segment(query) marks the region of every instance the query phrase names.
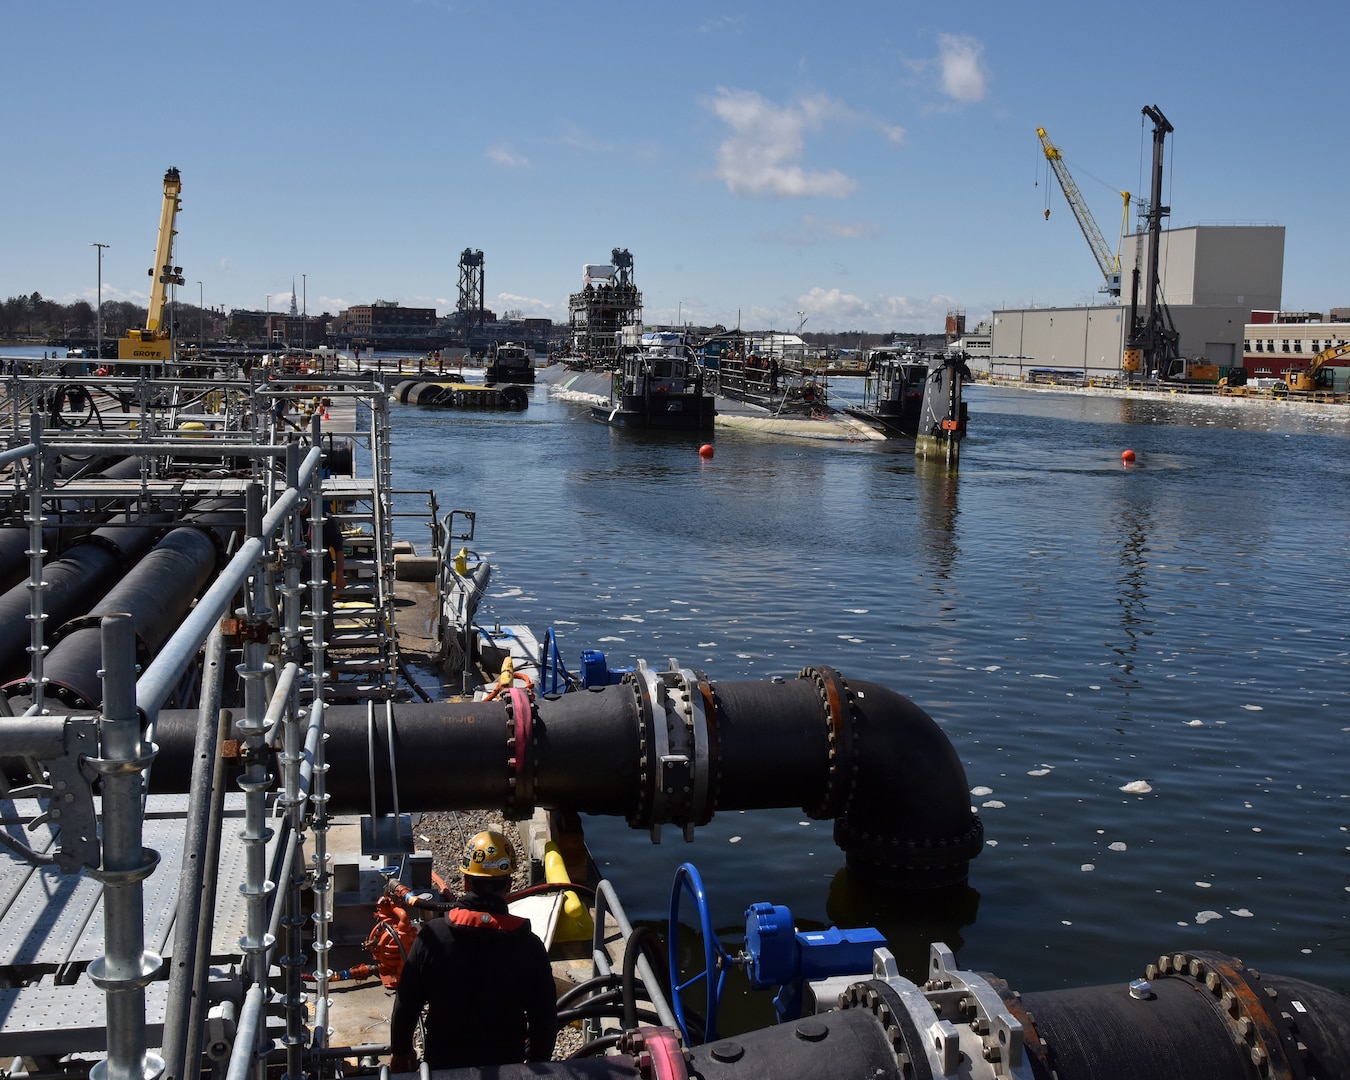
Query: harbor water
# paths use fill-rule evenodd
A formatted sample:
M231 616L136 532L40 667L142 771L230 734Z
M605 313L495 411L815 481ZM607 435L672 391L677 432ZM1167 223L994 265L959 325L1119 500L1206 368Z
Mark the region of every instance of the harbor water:
M587 819L589 845L636 920L664 921L674 868L689 859L706 879L714 924L734 943L755 900L789 905L800 927L877 924L908 974L921 977L929 940L946 941L964 967L996 973L1023 991L1129 980L1162 952L1211 949L1350 993L1350 588L1350 415L1267 403L1043 393L977 386L967 389L971 420L958 475L915 461L910 443L816 443L719 429L712 435L617 431L588 420L585 408L550 400L540 385L525 412L491 415L393 406L397 486L435 489L443 506L477 511L477 548L496 564L487 618L553 628L574 671L583 648L604 649L611 666L677 661L719 680L786 678L819 663L907 694L940 723L961 757L987 839L965 889L919 905L852 881L826 823L798 810L718 814L690 845L668 829L659 846L615 820ZM861 395L857 380L835 380L834 399Z
M969 387L970 430L957 473L916 460L910 442L816 442L723 429L692 434L616 430L590 421L588 407L551 400L541 384L524 412L473 412L392 405L395 487L436 492L440 506L477 512L476 548L495 564L482 620L552 626L574 672L584 649L603 649L612 667L676 660L717 680L794 678L804 666L831 665L848 680L874 680L910 697L940 724L961 758L987 841L965 887L922 902L878 891L850 877L828 821L811 821L800 809L718 813L690 845L669 829L658 846L617 819L587 818L589 846L635 920L664 926L675 867L691 860L706 880L714 924L734 947L752 902L787 904L800 927L878 925L907 975L921 979L929 941L947 942L964 968L995 973L1022 992L1127 981L1163 952L1211 950L1350 994L1350 487L1350 409L1259 401ZM400 534L428 553L428 529L401 517ZM859 400L860 380L835 379L831 398ZM767 1022L766 1001L741 999L754 1024ZM425 495L403 494L400 510L424 510Z

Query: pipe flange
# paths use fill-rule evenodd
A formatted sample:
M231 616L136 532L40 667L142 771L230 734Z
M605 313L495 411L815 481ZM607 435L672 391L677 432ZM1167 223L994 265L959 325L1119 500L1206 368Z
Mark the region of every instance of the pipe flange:
M659 766L652 743L653 721L652 691L646 676L645 661L639 661L637 669L624 675L620 684L630 688L634 696L639 762L635 805L626 820L631 828L647 828L651 826L654 816L653 778Z
M643 1080L686 1080L689 1076L689 1052L681 1045L679 1032L671 1028L645 1026L622 1033L617 1049L632 1057Z
M887 1042L895 1054L899 1074L907 1080L934 1080L934 1073L924 1049L924 1043L916 1023L899 992L885 980L878 978L851 985L838 996L840 1009L863 1008L872 1013L883 1030Z
M834 840L851 861L858 860L874 872L893 873L901 880L910 880L916 875L934 878L933 885L954 884L965 880L969 861L977 856L983 848L983 825L978 815L973 815L970 827L960 834L953 836L921 839L884 836L867 832L854 826L847 813L842 813L834 821ZM948 871L956 871L954 878Z
M853 698L844 679L837 670L823 665L803 669L797 677L813 681L823 706L828 736L827 776L819 801L803 808L809 817L817 819L837 818L846 807L852 792L853 766L857 733Z
M1148 965L1145 977L1151 982L1159 978L1180 978L1208 991L1218 1002L1235 1045L1247 1053L1258 1074L1270 1080L1306 1080L1307 1074L1303 1061L1307 1053L1281 1013L1267 1008L1277 995L1272 988L1260 986L1260 973L1245 967L1239 960L1214 952L1180 952L1161 955L1156 963Z
M694 825L706 824L712 817L713 808L708 800L710 763L707 720L705 710L706 694L699 684L704 681L692 669L680 668L672 657L668 670L660 675L665 688L668 740L667 759L663 762L662 779L668 803L668 820L681 826L687 841L692 841Z
M515 821L523 820L533 813L535 788L536 760L533 736L533 726L536 719L536 707L527 689L512 686L502 697L507 719L507 791L505 806L508 819Z

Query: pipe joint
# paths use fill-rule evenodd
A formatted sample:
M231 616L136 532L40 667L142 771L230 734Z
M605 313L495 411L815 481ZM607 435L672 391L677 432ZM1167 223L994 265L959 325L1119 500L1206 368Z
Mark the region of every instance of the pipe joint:
M822 820L836 818L848 804L855 778L854 745L857 726L853 698L846 682L837 670L826 666L804 668L799 674L799 679L810 680L816 688L823 708L828 738L827 777L818 800L803 808L809 817Z
M656 671L639 659L636 670L624 676L624 684L632 688L637 702L641 771L637 805L627 819L631 827L649 829L653 842L659 842L662 823L679 825L686 841L692 841L695 827L711 820L715 807L712 763L714 759L713 735L716 730L716 704L705 673L680 667L677 660L670 658L666 671Z

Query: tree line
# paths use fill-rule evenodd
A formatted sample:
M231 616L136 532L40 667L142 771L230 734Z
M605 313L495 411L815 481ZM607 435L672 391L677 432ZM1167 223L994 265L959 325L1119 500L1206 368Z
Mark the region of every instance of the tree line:
M68 304L46 298L35 290L31 295L7 297L0 305L0 339L13 341L23 339L46 343L93 342L98 334L94 306L84 299ZM183 302L175 302L165 316L174 318L184 337L195 337L200 330L208 337L216 337L223 331L226 318L223 314ZM145 326L148 313L147 307L127 301L108 300L102 303L102 333L105 340L121 337L130 329Z

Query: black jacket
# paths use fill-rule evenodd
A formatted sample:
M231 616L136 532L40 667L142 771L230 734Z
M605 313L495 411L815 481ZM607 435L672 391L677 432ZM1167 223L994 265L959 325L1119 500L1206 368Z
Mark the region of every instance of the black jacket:
M394 1053L411 1053L416 1021L427 1004L424 1059L431 1068L454 1068L551 1059L558 1028L555 988L547 952L526 921L506 913L504 904L468 896L444 916L424 924L412 946L398 986L391 1019L390 1042Z

